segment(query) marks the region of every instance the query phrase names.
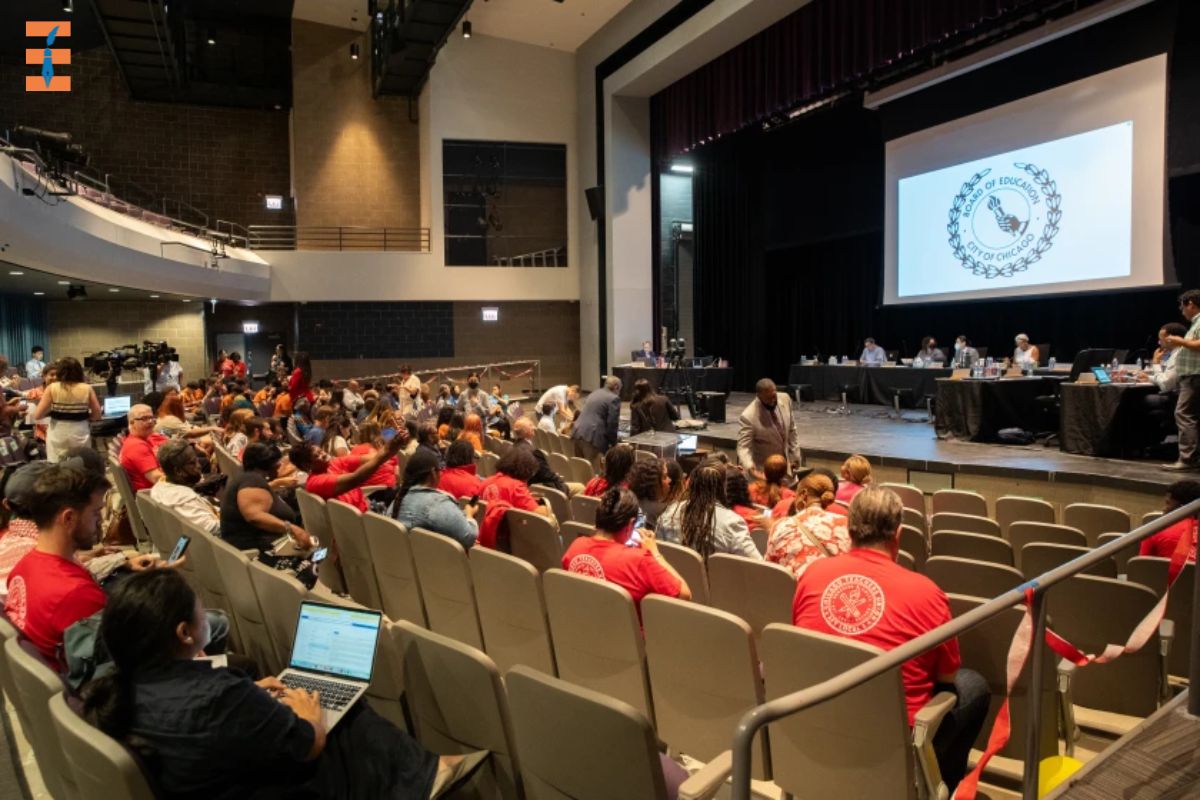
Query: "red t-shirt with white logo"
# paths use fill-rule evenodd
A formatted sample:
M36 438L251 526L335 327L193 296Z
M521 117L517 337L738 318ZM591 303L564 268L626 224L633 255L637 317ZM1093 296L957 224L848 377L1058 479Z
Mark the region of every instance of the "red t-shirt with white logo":
M334 495L336 480L339 475L352 473L358 469L363 459L358 456L350 455L330 459L327 472L309 475L304 488L310 493L326 500L336 499L354 507L364 513L370 509L361 487L356 487L340 495Z
M796 626L818 632L845 637L886 650L890 650L950 621L951 616L946 596L930 579L899 566L885 552L857 547L848 553L814 561L799 578L793 605L793 622ZM915 715L932 697L936 676L954 674L962 664L957 641L953 639L903 664L901 670L911 726Z
M671 597L678 597L682 583L654 557L653 553L639 546L631 547L609 540L585 536L575 539L564 555L562 561L563 568L567 571L611 582L627 590L632 597L640 615L640 602L647 594L659 594Z
M34 549L25 555L13 569L8 578L5 612L10 620L38 649L49 662L57 663L57 647L62 643L65 630L73 624L102 610L106 603L106 596L86 568L73 560Z
M1196 562L1197 540L1197 520L1189 518L1181 521L1144 540L1140 546L1139 555L1168 558L1172 557L1180 539L1185 535L1189 536L1191 542L1188 557L1189 562Z

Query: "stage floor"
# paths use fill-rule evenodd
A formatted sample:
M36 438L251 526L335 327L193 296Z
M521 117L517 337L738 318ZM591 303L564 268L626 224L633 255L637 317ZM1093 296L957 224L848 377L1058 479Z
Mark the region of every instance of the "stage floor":
M807 458L840 459L857 452L879 465L940 472L961 473L1051 481L1059 480L1140 491L1157 491L1184 476L1159 469L1162 462L1120 460L1077 455L1038 445L1018 446L937 440L932 423L905 420L925 419L924 411L905 410L900 420L890 408L877 405L850 405L851 415L834 414L839 403L819 401L814 403L793 403L793 411L800 433L800 443ZM702 444L708 442L724 449L735 449L738 430L737 418L753 399L752 393L732 393L727 399L726 423L715 423L698 432ZM623 413L627 422L629 410L626 404Z

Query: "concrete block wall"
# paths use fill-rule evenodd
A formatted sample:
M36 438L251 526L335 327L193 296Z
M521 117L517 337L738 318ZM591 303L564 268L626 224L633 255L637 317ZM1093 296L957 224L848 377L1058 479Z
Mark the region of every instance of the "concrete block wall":
M453 325L453 304L448 302L402 303L307 303L299 306L299 349L307 351L313 360L422 358L449 359L455 355L455 339Z

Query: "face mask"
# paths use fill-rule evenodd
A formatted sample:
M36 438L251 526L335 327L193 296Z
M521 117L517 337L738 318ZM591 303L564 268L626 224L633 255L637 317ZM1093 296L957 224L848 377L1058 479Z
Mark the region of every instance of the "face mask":
M963 347L962 343L960 343L956 342L954 347L955 351L960 351L964 348Z
M473 389L477 389L479 385L480 384L476 381L470 381L468 384L469 388Z

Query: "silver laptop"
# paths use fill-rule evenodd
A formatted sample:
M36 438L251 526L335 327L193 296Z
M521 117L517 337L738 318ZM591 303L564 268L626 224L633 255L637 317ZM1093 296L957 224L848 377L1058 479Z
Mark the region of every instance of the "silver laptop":
M326 731L331 730L366 691L372 676L378 637L382 621L382 612L309 602L302 602L289 665L279 676L279 680L288 687L319 692Z
M131 397L127 395L123 396L107 397L103 399L102 417L106 419L113 419L126 416L131 408Z
M677 455L689 455L695 453L698 447L698 435L680 435L677 450Z

